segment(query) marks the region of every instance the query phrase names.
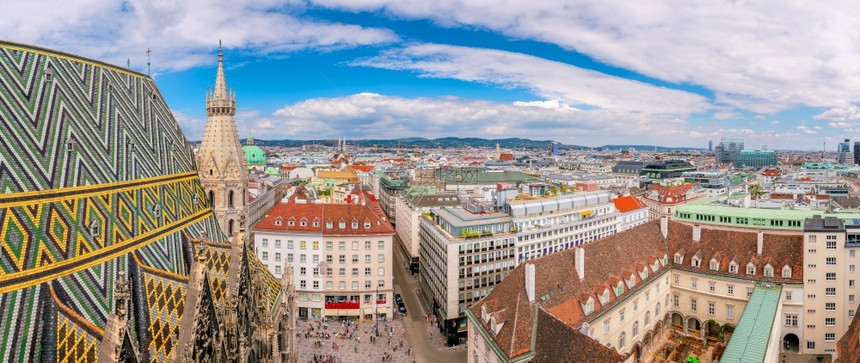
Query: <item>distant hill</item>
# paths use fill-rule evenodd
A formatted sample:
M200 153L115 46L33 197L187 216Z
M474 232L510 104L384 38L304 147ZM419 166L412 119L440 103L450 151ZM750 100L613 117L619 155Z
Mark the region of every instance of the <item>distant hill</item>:
M633 148L637 150L645 150L652 151L655 149L655 145L604 145L598 148L606 150L615 150L628 149ZM704 150L704 148L690 147L671 147L657 146L657 151L664 151L687 150Z
M531 149L544 149L549 150L551 146L551 140L535 140L520 138L490 139L476 138L464 138L450 137L431 139L416 137L410 138L388 139L369 139L347 140L347 144L367 147L375 145L381 148L390 148L399 146L403 148L413 148L417 146L421 148L430 148L441 147L445 148L456 147L485 147L494 148L498 142L501 148L514 149L526 148ZM331 146L337 146L337 139L317 140L264 140L255 138L255 144L265 146L281 146L290 147L313 144ZM590 148L577 145L559 144L559 149L579 150Z

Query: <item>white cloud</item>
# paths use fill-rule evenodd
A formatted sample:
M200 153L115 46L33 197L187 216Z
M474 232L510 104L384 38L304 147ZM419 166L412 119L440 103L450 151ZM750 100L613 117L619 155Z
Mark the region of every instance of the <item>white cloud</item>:
M652 114L674 114L687 115L707 110L711 106L704 97L692 93L655 86L525 54L490 49L434 44L413 44L405 47L383 51L381 55L355 61L353 65L399 70L409 70L417 72L423 77L450 78L473 82L480 82L507 87L519 87L528 89L542 97L574 105L585 105L607 109L642 112Z
M768 123L772 125L777 125L781 123L779 120L774 120Z
M442 26L485 29L516 38L530 39L554 44L583 53L598 61L670 82L701 85L713 91L718 102L760 113L771 113L801 105L824 107L845 106L860 99L860 49L856 45L860 39L860 28L855 25L860 15L860 1L838 0L825 6L815 2L695 1L679 0L644 1L608 0L597 2L586 0L471 0L311 0L314 4L350 11L383 11L395 17L431 20Z
M860 109L856 106L851 106L849 107L835 107L828 110L820 114L813 117L814 119L821 120L835 121L850 120L856 120L860 119Z
M385 138L421 136L429 138L465 135L490 138L521 137L536 139L552 139L564 142L596 146L608 143L618 143L633 140L666 144L666 140L685 141L687 122L674 117L649 115L611 110L579 110L560 103L556 107L553 101L503 103L483 100L468 100L454 97L408 98L365 93L334 98L315 98L284 106L268 118L257 120L246 126L269 138L316 139L344 136L351 138Z
M817 134L817 132L812 129L809 128L804 125L799 125L795 128L807 134Z
M227 48L239 48L253 53L270 54L311 48L324 50L386 43L398 40L397 36L387 29L368 28L354 25L301 19L302 6L291 1L245 0L212 2L203 0L168 1L131 0L122 2L90 0L56 1L11 1L3 4L3 20L0 24L0 33L7 39L49 47L123 65L127 58L131 58L133 68L140 70L145 67L147 48L152 48L152 62L154 70L173 70L213 63L212 54L220 38Z

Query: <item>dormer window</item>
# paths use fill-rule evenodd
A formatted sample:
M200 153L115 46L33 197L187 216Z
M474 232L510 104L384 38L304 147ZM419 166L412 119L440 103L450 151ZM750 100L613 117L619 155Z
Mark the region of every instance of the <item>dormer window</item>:
M604 305L608 304L609 300L609 291L610 290L606 289L601 297L601 304Z
M594 310L594 300L590 296L586 304L585 305L585 313L586 315L591 314Z
M709 265L710 270L715 271L717 271L719 268L719 263L717 260L713 259L710 262L710 267Z
M371 228L371 224L369 221L364 223L364 228L367 229Z
M729 272L735 274L738 272L738 264L733 261L732 261L729 266Z
M790 279L792 276L792 269L787 265L783 267L782 272L782 277L786 279Z
M319 227L320 224L318 220L314 220L313 223L313 227Z
M774 277L773 274L773 268L769 264L765 266L764 271L764 276L767 277Z
M288 222L288 226L293 226L295 225L295 221L294 219L290 219Z
M345 222L339 222L339 228L342 229L346 228L346 226Z
M616 288L616 296L620 296L623 292L623 282L619 281L619 282Z
M300 226L304 227L307 226L307 220L304 218L303 217L300 221Z
M352 226L350 226L354 229L357 229L359 225L358 222L354 221L353 223L352 221Z
M333 223L331 221L327 221L326 224L326 228L333 228Z
M275 221L275 225L277 226L281 226L282 224L282 219L281 217L277 217Z
M751 263L749 263L746 268L746 274L749 275L755 275L756 271L756 270L755 266Z
M668 256L666 255L664 255L661 262L663 266L666 266L668 262Z
M100 225L97 219L94 219L89 225L89 232L92 238L95 238L100 236L100 228L99 230Z
M155 219L156 217L156 219L160 218L160 208L158 204L154 204L152 208L152 213Z
M70 152L74 151L75 143L74 139L70 137L70 138L67 139L66 144L66 148L68 152Z
M631 275L628 282L628 288L632 288L631 289L636 285L635 275L631 274Z
M697 257L693 257L691 260L691 265L696 268L700 267L700 259Z
M53 69L50 65L44 72L44 78L46 82L52 82L53 78Z
M674 259L674 263L679 264L683 263L683 256L679 254L675 254Z

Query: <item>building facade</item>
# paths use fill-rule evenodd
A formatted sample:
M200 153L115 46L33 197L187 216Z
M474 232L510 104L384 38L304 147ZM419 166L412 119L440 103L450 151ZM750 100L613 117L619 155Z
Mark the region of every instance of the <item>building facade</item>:
M257 257L275 277L282 277L286 269L291 269L297 292L298 319L319 319L342 318L372 320L374 316L391 318L393 294L393 229L372 194L360 192L351 204L335 204L309 203L305 200L295 198L276 204L254 228L254 244Z

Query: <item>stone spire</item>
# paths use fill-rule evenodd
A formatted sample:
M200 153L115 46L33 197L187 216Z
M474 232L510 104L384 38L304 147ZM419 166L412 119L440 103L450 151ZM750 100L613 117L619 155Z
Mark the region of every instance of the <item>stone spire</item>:
M219 42L218 63L214 88L207 91L206 104L208 119L197 156L201 183L221 228L228 237L235 235L240 229L246 211L247 173L246 161L234 119L235 111L235 94L227 86L223 63L223 51Z

